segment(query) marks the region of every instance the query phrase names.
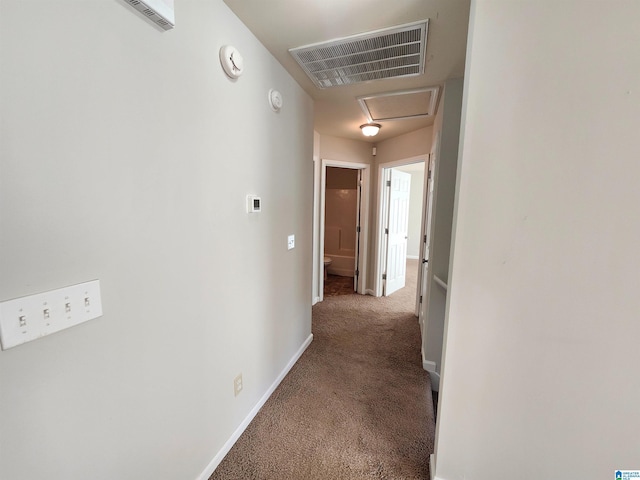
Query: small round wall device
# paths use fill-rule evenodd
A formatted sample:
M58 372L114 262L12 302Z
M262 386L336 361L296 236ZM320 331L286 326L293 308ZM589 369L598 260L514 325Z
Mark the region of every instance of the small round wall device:
M226 74L231 78L236 79L243 73L244 68L243 59L238 50L234 47L230 45L226 45L221 48L219 53L221 64Z
M272 110L276 112L280 111L283 105L283 99L281 94L278 90L271 89L268 94L269 104Z

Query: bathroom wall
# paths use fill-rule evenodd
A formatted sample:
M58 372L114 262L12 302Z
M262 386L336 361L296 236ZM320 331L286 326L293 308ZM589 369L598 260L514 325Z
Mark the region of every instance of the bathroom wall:
M324 255L332 258L332 264L327 268L328 273L345 276L354 276L356 240L356 233L358 206L358 192L357 188L358 170L328 167L326 181L325 206L325 232Z

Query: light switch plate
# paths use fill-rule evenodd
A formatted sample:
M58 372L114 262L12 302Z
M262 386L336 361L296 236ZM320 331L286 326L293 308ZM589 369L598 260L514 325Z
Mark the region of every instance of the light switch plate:
M290 250L294 248L295 246L295 235L289 235L288 238L288 250Z
M2 351L93 319L102 316L102 310L99 279L80 284L6 301L0 303L0 340Z

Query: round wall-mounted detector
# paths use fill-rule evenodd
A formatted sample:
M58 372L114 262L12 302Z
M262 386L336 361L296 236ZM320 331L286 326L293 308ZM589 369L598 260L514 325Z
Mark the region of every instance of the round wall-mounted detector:
M230 45L226 45L220 48L220 61L225 72L229 77L234 79L239 77L244 71L243 59L238 50L234 47Z
M269 104L273 111L277 112L280 111L283 105L283 98L281 93L277 90L271 89L268 94Z

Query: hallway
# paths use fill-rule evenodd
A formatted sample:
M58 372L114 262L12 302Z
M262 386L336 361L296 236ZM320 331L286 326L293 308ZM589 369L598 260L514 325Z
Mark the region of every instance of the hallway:
M210 479L399 479L429 479L429 456L433 449L435 424L432 406L429 377L421 366L419 325L413 313L417 261L409 261L407 286L389 297L378 298L353 294L331 297L313 307L313 342L264 406Z

